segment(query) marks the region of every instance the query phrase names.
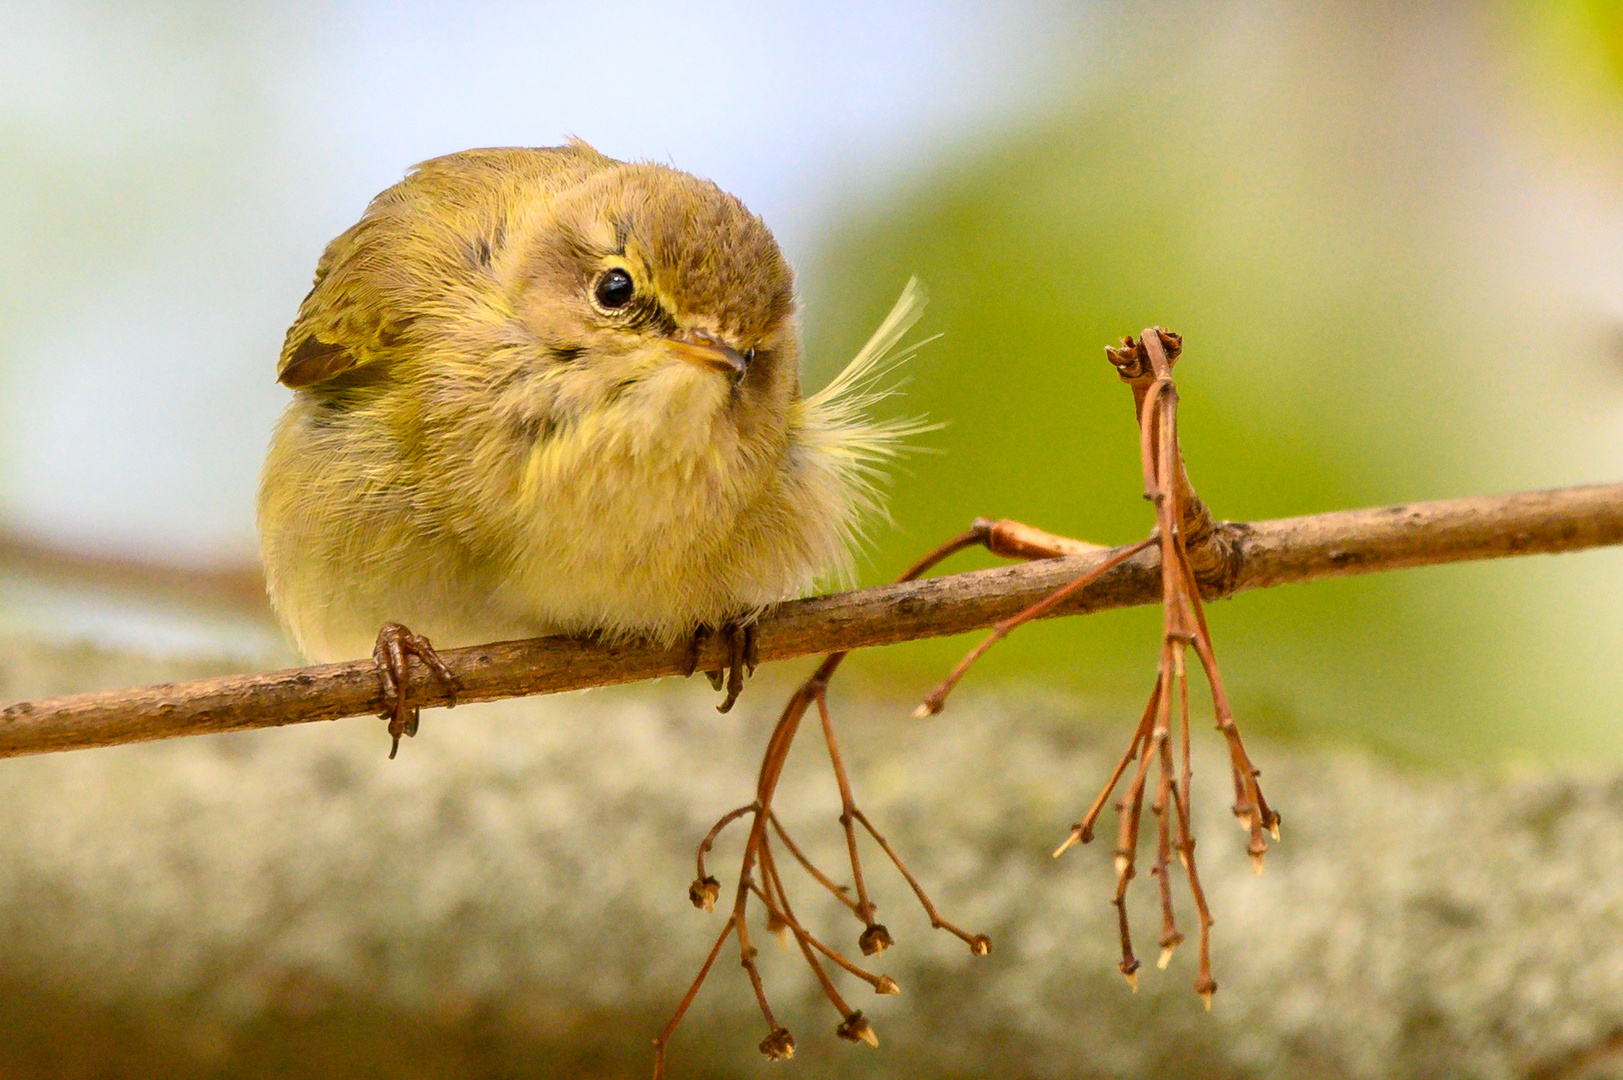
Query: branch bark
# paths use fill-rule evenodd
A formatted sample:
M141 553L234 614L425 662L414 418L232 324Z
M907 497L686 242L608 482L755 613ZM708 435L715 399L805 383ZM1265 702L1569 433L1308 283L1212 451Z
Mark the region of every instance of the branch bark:
M1246 591L1331 577L1516 555L1565 552L1623 543L1623 483L1365 509L1250 523L1220 523L1203 546L1223 554L1201 572L1201 595L1211 601ZM24 702L0 710L0 758L374 714L383 710L378 672L371 659ZM1115 548L790 602L769 609L760 619L760 659L772 661L977 630L1015 614L1109 558ZM630 682L687 672L689 648L549 637L444 651L440 654L465 687L458 700L473 702ZM1162 601L1158 553L1153 547L1119 566L1052 612L1055 617ZM447 704L443 686L414 666L412 696L426 706ZM701 651L699 669L725 666L725 643L714 639Z

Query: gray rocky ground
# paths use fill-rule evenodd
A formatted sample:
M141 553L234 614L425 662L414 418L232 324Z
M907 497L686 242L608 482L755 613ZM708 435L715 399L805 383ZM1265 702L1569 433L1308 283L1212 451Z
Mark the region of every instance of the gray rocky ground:
M685 684L506 703L425 715L424 732L389 763L380 722L364 720L0 762L0 1076L492 1077L644 1075L655 1034L722 922L689 906L692 847L718 813L748 800L756 754L787 684L767 678L751 687L735 716L717 716L710 695ZM1040 694L964 694L943 717L921 724L857 691L835 692L859 798L953 917L995 940L985 959L929 928L903 884L871 853L866 865L897 947L880 958L904 994L880 998L848 985L883 1040L878 1050L843 1043L796 954L762 946L767 985L801 1048L792 1062L768 1064L753 1050L764 1031L733 952L718 966L673 1049L673 1076L900 1077L1596 1077L1623 1071L1623 776L1448 777L1412 773L1349 751L1262 744L1254 748L1286 826L1263 877L1254 877L1225 804L1212 732L1197 763L1197 828L1214 914L1219 995L1209 1015L1192 992L1194 950L1186 946L1164 973L1148 963L1135 996L1119 976L1106 845L1047 855L1112 764L1131 717ZM0 654L0 700L217 670L12 640ZM837 864L837 798L818 744L803 737L779 802L793 831ZM791 870L801 915L849 947L857 929ZM1143 875L1136 898L1142 951L1154 958L1153 880ZM712 865L728 885L739 837L726 837Z

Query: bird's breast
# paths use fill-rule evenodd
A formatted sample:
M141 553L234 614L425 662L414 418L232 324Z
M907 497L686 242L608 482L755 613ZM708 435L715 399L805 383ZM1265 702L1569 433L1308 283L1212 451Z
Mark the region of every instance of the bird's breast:
M716 623L803 590L820 568L802 543L788 533L785 514L784 437L767 430L746 441L715 401L666 400L653 407L631 398L557 423L515 454L511 479L492 498L511 500L502 513L510 540L504 602L518 605L547 625L566 630L675 637L702 623ZM816 514L815 506L800 506L794 513ZM698 390L712 393L719 379Z

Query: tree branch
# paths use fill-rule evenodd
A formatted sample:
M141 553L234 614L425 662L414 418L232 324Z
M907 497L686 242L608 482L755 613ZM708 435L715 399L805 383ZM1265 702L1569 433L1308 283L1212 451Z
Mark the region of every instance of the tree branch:
M1211 601L1245 591L1330 577L1515 555L1564 552L1623 543L1623 483L1383 507L1250 523L1220 523L1201 546L1222 556L1200 564L1202 597ZM17 703L0 711L0 758L374 714L383 711L379 675L371 659ZM1095 552L787 602L769 609L760 619L759 650L764 662L983 629L1022 610L1107 559L1115 548ZM554 692L684 674L692 661L687 645L607 644L561 636L443 651L441 655L465 687L458 700L470 702ZM1057 617L1162 601L1159 551L1152 546L1050 612ZM411 696L426 707L448 703L439 682L414 667ZM725 642L712 638L700 653L699 670L726 666Z
M14 572L76 585L147 595L216 608L268 620L274 619L265 594L263 572L254 562L217 560L201 565L179 565L108 551L68 549L0 524L0 572Z

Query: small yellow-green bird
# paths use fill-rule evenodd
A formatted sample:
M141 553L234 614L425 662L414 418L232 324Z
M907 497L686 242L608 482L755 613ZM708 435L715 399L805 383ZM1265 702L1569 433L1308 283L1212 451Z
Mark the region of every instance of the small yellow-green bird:
M302 651L314 661L377 657L396 746L418 721L402 689L407 654L417 656L454 685L432 649L557 632L673 642L717 629L734 641L726 707L737 695L747 654L740 631L764 605L805 592L817 579L847 572L862 524L880 509L875 479L917 423L870 415L923 300L913 282L859 356L821 392L803 399L792 270L763 222L715 184L660 164L616 162L577 140L559 148L470 150L425 162L372 201L360 221L328 245L282 350L277 377L295 396L276 428L259 489L258 520L270 599Z

